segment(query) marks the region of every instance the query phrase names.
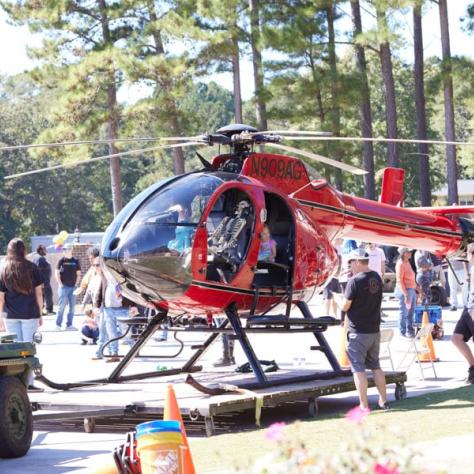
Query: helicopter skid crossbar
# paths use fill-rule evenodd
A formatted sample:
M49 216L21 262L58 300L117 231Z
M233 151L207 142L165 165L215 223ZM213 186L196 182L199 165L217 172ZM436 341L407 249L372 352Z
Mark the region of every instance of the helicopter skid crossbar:
M252 317L248 319L247 328L243 328L235 305L229 306L225 312L235 334L234 338L239 341L251 367L257 381L245 381L241 383L234 383L230 386L220 384L216 387L206 387L195 380L192 376L188 376L186 382L203 393L210 394L233 392L227 387L235 387L248 390L259 389L295 383L299 383L316 380L326 380L334 378L347 376L352 373L348 370L342 370L336 358L322 332L329 326L340 324L333 318L313 318L308 306L303 302L295 303L304 318L287 318L283 315L274 316ZM293 332L299 332L298 329L291 329L291 327L299 324L311 330L319 343L317 349L325 354L332 368L332 371L316 372L309 374L268 378L263 369L247 337L247 332L272 331L281 329ZM262 328L251 327L256 325ZM250 322L250 330L248 327Z

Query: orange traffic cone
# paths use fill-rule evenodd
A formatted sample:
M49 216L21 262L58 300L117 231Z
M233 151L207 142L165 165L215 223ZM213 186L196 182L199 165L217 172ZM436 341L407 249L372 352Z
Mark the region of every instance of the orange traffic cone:
M347 328L347 317L345 317L342 330L341 341L340 345L339 364L340 365L342 369L348 369L350 366L346 350Z
M430 332L426 338L422 338L422 345L429 349L429 354L426 352L420 353L419 358L420 362L427 362L436 361L440 360L436 356L432 336ZM429 318L428 311L424 309L422 319L422 327L429 324Z
M195 469L190 450L186 434L185 428L172 384L169 384L166 391L164 409L163 420L174 420L180 422L183 441L185 448L183 456L183 474L195 474Z

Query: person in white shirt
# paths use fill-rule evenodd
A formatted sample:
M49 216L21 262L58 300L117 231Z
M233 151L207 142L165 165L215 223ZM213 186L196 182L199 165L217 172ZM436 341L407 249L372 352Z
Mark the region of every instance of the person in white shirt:
M378 247L375 243L368 243L366 250L369 256L369 266L370 270L377 272L382 279L383 280L385 272L385 263L386 259L384 251Z

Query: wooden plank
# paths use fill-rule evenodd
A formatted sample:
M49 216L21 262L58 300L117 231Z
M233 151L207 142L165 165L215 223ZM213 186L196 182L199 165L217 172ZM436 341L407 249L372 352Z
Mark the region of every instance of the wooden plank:
M165 388L169 383L173 383L182 414L198 413L204 417L241 411L255 408L256 397L263 397L263 407L273 407L286 403L311 399L356 390L352 377L342 377L326 380L318 380L267 388L245 393L232 393L216 396L203 395L185 383L182 377L165 377L161 378L118 384L112 384L62 391L47 390L42 393L29 393L32 402L36 402L43 407L53 407L64 410L81 409L121 409L134 404L140 412L155 413L160 416L163 412ZM207 384L215 384L220 382L231 383L253 378L253 374L240 374L225 372L200 373L199 382ZM406 382L406 374L398 372L386 372L387 384ZM374 386L373 378L369 375L369 386ZM282 377L286 373L271 375ZM299 371L303 374L310 371Z

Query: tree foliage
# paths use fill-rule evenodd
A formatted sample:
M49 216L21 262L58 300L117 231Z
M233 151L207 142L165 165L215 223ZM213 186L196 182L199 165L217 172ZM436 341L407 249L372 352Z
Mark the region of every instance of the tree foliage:
M389 2L385 0L360 1L363 17L362 32L355 35L349 23L340 19L351 12L348 2L329 0L274 0L266 3L253 0L121 0L61 0L42 2L34 0L0 0L0 4L13 22L28 25L32 31L41 32L43 42L30 52L39 65L28 74L0 78L0 139L5 145L103 138L118 135L122 137L194 135L213 130L233 121L239 105L238 78L243 90L257 84L258 94L243 103L243 120L257 126L263 112L270 129L322 130L348 136L361 136L361 96L369 98L373 136L387 136L387 119L380 51L381 44L390 47L397 136L412 139L416 134L413 64L401 61L399 51L407 46L401 40L396 14L421 0ZM112 218L114 208L110 194L110 174L106 161L65 169L4 182L0 190L0 246L15 234L53 233L60 229L102 230ZM124 202L156 180L177 171L198 169L201 165L192 149L156 152L122 159L119 180ZM135 144L104 145L1 151L0 177L13 173L139 147ZM451 58L457 139L468 140L473 136L474 62L466 57ZM428 138L444 138L443 63L439 58L424 58L426 114ZM407 205L420 205L417 145L398 145L400 163L407 171L406 200ZM304 148L362 167L363 145L357 142L334 146L323 142L304 142ZM445 148L434 146L429 148L431 189L439 188L446 180ZM458 177L474 177L474 153L470 148L458 148ZM237 76L235 60L238 56L251 60L260 77L256 81ZM378 172L386 165L387 145L373 145L375 189L379 190ZM344 191L360 195L367 191L361 178L342 173ZM216 72L233 72L234 86L232 93L213 81ZM324 177L336 181L335 169L312 163ZM467 31L473 32L474 5L469 7L464 25ZM366 60L366 79L356 58L363 50ZM203 148L199 152L210 160L216 150ZM384 12L385 17L376 22L376 11Z

